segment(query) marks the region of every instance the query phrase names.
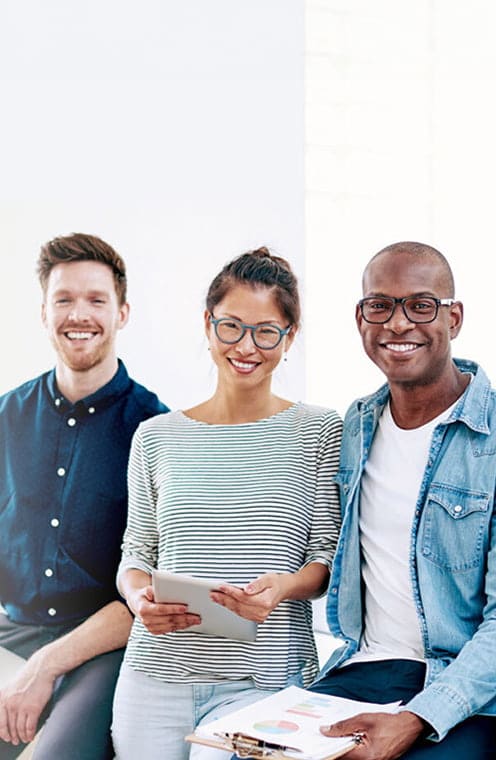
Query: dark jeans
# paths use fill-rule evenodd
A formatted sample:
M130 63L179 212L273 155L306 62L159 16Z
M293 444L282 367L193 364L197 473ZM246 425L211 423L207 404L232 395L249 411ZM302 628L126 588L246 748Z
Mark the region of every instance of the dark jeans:
M37 760L110 760L114 757L110 734L113 694L124 650L120 649L94 658L59 679L52 699L42 717L46 719L33 756ZM0 645L26 658L42 646L67 632L70 628L54 627L22 626L11 623L5 615L0 614ZM26 745L16 746L0 741L0 760L12 760L18 756Z
M406 660L385 660L387 661L357 663L333 671L321 680L309 687L311 691L363 701L382 703L392 702L400 700L405 703L422 690L425 676L425 667L422 663ZM496 717L474 716L454 727L440 743L427 740L420 740L401 757L407 760L488 760L496 757Z

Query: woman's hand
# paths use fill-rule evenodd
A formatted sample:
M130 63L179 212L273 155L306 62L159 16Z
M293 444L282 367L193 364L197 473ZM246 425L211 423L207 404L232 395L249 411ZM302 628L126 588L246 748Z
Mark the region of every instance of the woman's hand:
M134 588L128 593L127 604L138 620L140 620L150 633L157 635L182 630L201 623L201 619L199 615L189 613L187 604L169 603L161 603L155 602L153 590L151 584L141 588Z
M288 594L288 580L291 576L287 574L267 573L246 585L243 589L229 584L221 584L218 590L209 592L211 599L217 603L231 610L241 617L251 620L257 623L263 623L269 615Z

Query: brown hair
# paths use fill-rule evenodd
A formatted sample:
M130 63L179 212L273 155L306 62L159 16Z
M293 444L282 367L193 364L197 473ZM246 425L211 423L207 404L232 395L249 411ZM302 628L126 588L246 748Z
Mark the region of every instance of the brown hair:
M80 261L95 261L105 264L112 270L115 288L120 306L126 302L126 292L127 288L126 269L124 261L111 246L96 236L82 233L74 233L67 236L57 237L44 244L41 248L37 264L37 272L44 295L46 292L49 276L52 270L57 264Z
M255 250L244 253L225 265L211 283L206 298L206 308L211 314L217 304L223 299L230 288L237 284L247 284L254 288L263 287L273 289L278 306L290 325L298 328L300 321L301 311L297 279L287 261L280 257L272 255L267 247L261 247Z

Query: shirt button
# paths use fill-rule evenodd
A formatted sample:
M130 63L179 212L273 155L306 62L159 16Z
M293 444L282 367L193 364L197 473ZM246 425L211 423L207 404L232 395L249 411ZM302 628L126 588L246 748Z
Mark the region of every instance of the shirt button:
M337 587L332 587L331 589L331 593L334 595L336 595L338 590Z
M76 425L76 419L72 417L67 420L67 422L68 426L73 427Z
M55 518L53 518L52 520L51 518L50 525L55 528L59 526L60 522L59 519Z
M57 611L56 610L55 608L49 608L48 611L48 615L52 616L51 617L55 616Z
M454 512L456 513L460 513L462 510L462 506L460 505L456 505L454 508Z
M53 575L53 570L50 568L46 568L48 569L45 569L44 573L46 577L52 577Z
M58 407L60 406L61 402L60 398L56 398L54 404L55 402L55 406Z
M57 470L57 474L59 477L63 477L66 473L66 472L65 468L61 467L60 466Z
M95 408L92 406L88 408L88 413L90 414L94 414L95 412Z

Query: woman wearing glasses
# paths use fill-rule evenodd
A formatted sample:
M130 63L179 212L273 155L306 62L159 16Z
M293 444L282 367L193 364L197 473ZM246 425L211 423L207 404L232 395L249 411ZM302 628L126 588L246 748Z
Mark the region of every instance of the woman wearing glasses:
M130 505L118 586L136 617L116 690L113 733L117 760L209 758L228 758L230 753L183 742L199 723L207 722L293 683L308 685L317 672L317 657L312 631L311 599L325 591L339 527L338 495L333 479L338 463L342 422L334 411L278 398L271 390L273 372L292 344L301 319L297 282L287 262L263 248L242 255L225 266L211 284L206 298L205 331L218 376L215 395L193 408L156 417L141 425L134 438L129 468ZM200 619L180 604L155 603L150 576L155 568L225 581L210 597L240 616L259 623L255 642L237 641L190 630Z

